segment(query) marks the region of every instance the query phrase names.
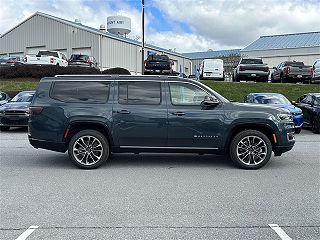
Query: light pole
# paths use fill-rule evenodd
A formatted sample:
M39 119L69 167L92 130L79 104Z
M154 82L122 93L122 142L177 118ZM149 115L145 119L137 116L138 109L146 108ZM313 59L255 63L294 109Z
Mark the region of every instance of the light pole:
M141 54L141 61L142 65L141 72L142 70L141 74L144 75L144 0L142 0L142 39Z

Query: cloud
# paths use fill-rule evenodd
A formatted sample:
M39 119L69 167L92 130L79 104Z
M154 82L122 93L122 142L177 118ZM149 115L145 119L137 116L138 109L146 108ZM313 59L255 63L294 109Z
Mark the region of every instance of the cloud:
M319 14L320 4L318 0L285 0L281 1L275 0L262 1L254 0L174 0L147 0L146 5L146 17L145 22L146 30L145 40L150 43L163 48L174 49L179 52L215 50L238 48L245 47L262 35L266 35L314 31L319 31ZM6 32L37 11L43 12L72 21L76 18L81 19L82 24L97 28L102 24L106 24L108 16L120 14L131 18L132 28L131 37L141 36L141 11L137 2L130 1L104 0L36 0L30 1L26 0L14 1L7 0L0 8L0 34ZM170 24L170 29L161 30L157 29L161 23L158 13L164 15L160 17ZM157 8L157 15L153 15L153 8Z
M190 27L196 36L201 36L209 41L213 40L216 44L224 46L245 46L252 42L262 35L315 31L319 29L319 15L320 5L319 1L295 1L289 0L280 1L274 0L264 1L248 0L249 1L238 0L240 1L220 0L215 1L211 0L204 1L182 0L155 0L157 6L171 21L182 22L186 22Z

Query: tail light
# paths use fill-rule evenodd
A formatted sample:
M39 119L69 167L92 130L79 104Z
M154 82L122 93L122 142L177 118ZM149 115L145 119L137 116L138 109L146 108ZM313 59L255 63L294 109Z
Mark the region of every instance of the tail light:
M287 74L291 73L290 72L290 67L288 66L284 68L284 72Z
M54 58L50 58L50 63L54 63L55 58L54 60Z
M148 63L145 59L144 64L146 67L148 64Z
M86 63L91 64L93 63L90 59L86 61Z
M29 112L30 116L36 115L41 113L43 109L43 107L29 107Z

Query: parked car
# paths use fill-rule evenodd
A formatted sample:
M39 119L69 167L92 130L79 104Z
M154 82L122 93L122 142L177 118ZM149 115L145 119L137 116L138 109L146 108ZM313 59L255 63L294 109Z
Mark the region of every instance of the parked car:
M172 71L172 73L168 75L175 76L179 76L180 77L181 76L180 72ZM188 78L187 77L185 73L182 73L182 77L184 78Z
M319 85L320 81L320 59L319 59L315 61L312 67L312 76L311 83L318 83Z
M24 64L23 59L23 58L16 56L10 56L8 57L1 57L0 60L0 67L11 66L15 66L22 65Z
M213 80L219 80L224 81L224 69L223 60L219 59L204 59L201 64L200 71L200 80L204 80L208 79Z
M0 92L0 106L5 104L6 103L10 100L10 98L8 94L4 92Z
M233 75L232 77L234 82L240 82L241 80L250 81L268 82L269 72L269 67L265 64L264 64L262 59L260 58L241 58L240 63L239 61L238 65L234 66Z
M320 133L320 93L307 93L309 94L305 94L298 99L295 105L300 108L302 109L304 116L304 123L307 125L312 127L312 131L315 133Z
M19 93L13 98L8 102L0 107L0 130L3 131L7 131L12 127L19 127L28 126L29 114L29 107L33 98L35 92L33 91L24 91Z
M303 62L290 61L286 61L281 63L276 67L273 67L274 71L271 75L271 82L292 83L302 82L309 83L309 82L311 78L311 67L309 66L305 66Z
M272 150L277 157L293 148L295 142L293 117L288 110L267 106L230 102L219 94L203 84L193 80L170 76L80 76L65 75L41 79L30 109L29 132L29 140L32 146L61 152L68 152L70 158L75 165L81 168L97 168L108 159L110 152L182 152L226 154L239 166L246 169L257 169L263 166L270 160Z
M173 73L172 67L173 63L172 62L167 55L152 54L151 56L150 54L144 62L145 65L144 74L164 74L168 75Z
M293 105L284 95L277 93L250 93L245 97L244 102L250 103L265 104L271 104L271 105L289 110L292 115L295 126L295 133L300 133L303 125L303 114L301 109Z
M54 65L61 66L65 67L68 66L68 61L66 57L62 52L56 51L40 50L36 56L26 55L24 59L25 64L47 65Z
M93 56L78 54L72 54L68 62L68 66L72 66L89 67L98 68L98 64L96 60Z

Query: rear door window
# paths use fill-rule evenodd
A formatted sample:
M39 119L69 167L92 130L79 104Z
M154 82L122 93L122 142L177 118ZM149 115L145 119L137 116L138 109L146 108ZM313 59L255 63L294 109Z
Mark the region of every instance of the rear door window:
M118 89L118 100L119 104L138 105L157 105L161 103L161 83L159 82L154 82L142 81L140 82L119 82Z
M71 81L67 81L65 82L55 82L50 95L54 99L59 100L65 102L70 102L93 103L103 103L107 102L109 94L110 83L106 82L101 82L77 81L79 82Z

